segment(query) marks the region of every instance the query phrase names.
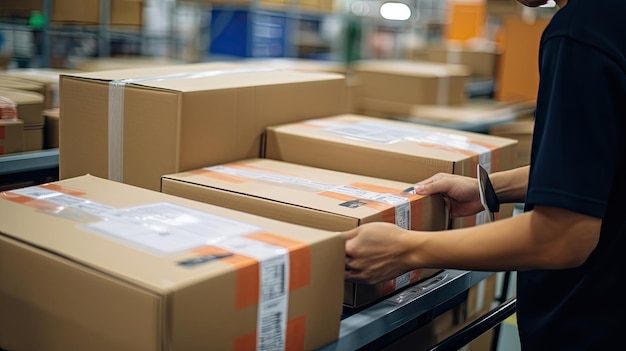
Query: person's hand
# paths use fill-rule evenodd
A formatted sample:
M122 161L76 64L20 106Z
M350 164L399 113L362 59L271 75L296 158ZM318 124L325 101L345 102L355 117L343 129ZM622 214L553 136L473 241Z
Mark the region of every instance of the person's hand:
M414 185L415 194L426 195L442 193L445 204L448 208L452 217L462 217L476 214L484 210L484 208L480 200L480 196L477 179L475 178L444 173L439 173Z
M346 240L346 252L345 279L348 281L371 284L375 284L387 280L395 278L411 270L408 262L411 254L406 239L412 232L401 228L394 224L382 222L364 224L341 234Z

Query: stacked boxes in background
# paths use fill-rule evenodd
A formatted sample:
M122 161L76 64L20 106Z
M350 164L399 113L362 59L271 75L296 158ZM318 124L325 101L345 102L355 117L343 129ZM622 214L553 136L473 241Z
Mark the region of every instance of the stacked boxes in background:
M338 338L343 293L344 241L337 233L291 224L210 205L91 176L87 175L48 184L9 191L0 195L0 267L21 267L0 270L0 348L10 350L175 350L209 349L222 350L269 349L262 342L277 342L270 349L305 350L316 349Z
M420 104L453 105L460 105L467 101L466 87L470 74L468 66L431 62L422 62L407 60L385 60L383 61L358 61L353 64L352 71L354 82L354 96L355 112L361 114L386 117L393 116L405 116L409 114L412 106Z
M277 160L333 170L410 183L415 183L440 172L476 177L477 164L482 165L489 173L503 170L507 170L515 167L516 140L478 133L460 131L380 118L355 115L340 115L329 117L282 125L267 127L264 157ZM471 226L486 221L481 215L454 219L453 227ZM498 215L507 216L512 214L512 207L509 213L501 211Z
M268 159L249 159L230 163L162 176L162 192L287 222L335 232L350 230L364 223L381 222L394 223L407 229L436 231L445 229L446 219L445 207L440 196L428 196L412 195L404 192L411 184L322 169ZM441 271L440 269L419 269L383 283L375 285L345 283L344 304L355 309L378 300L408 285L428 278Z
M22 152L24 144L24 128L22 120L12 118L10 119L0 119L0 155ZM0 105L3 103L0 97Z
M44 99L42 94L28 91L6 88L0 88L0 96L15 103L17 112L17 118L23 122L23 138L22 151L32 151L41 150L43 146L44 119L42 113L44 109Z
M267 126L332 115L345 111L346 84L344 75L330 73L298 72L218 62L142 69L105 71L61 76L61 100L63 122L60 126L60 179L82 175L86 173L158 191L162 175L253 157L260 157L262 134Z

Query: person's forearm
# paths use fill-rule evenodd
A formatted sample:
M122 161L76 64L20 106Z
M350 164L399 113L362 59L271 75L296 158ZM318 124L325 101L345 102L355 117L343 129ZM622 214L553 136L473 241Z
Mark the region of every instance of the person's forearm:
M601 220L560 209L543 207L538 211L532 211L513 217L477 226L438 232L421 232L417 235L407 236L406 248L408 266L433 268L442 267L454 269L483 270L519 270L543 268L557 269L574 267L582 263L592 251L598 240Z
M496 172L490 175L490 178L495 190L500 203L505 203L524 202L527 190L529 171L529 166L522 167L506 171Z

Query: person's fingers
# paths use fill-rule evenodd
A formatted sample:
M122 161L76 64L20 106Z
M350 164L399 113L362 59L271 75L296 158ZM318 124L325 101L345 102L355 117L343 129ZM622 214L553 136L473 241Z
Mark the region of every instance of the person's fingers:
M429 195L439 193L446 193L449 191L450 185L448 181L443 177L436 179L432 179L428 182L418 183L414 185L414 190L416 194L425 195Z
M358 227L345 231L340 233L340 234L345 241L349 240L353 238L357 235L358 229Z

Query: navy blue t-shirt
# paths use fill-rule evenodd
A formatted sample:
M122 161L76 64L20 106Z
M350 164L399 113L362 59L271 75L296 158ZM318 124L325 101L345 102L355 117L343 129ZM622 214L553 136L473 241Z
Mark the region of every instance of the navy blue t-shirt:
M620 289L626 276L626 214L623 204L626 200L626 163L624 141L626 134L626 0L569 0L568 4L555 14L542 36L539 57L540 79L531 160L531 166L526 203L526 211L537 205L555 206L603 219L599 244L587 261L580 267L562 270L537 270L518 272L518 326L523 350L609 350L626 342L626 302Z

